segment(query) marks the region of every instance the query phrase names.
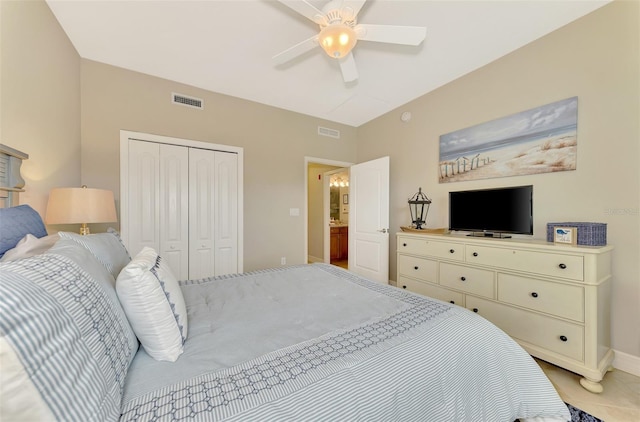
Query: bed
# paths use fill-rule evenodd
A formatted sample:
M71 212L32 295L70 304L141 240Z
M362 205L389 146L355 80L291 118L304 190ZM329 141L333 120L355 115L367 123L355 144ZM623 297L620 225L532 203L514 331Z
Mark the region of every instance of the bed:
M7 420L148 421L376 421L571 421L567 408L535 361L503 332L478 315L463 308L374 282L328 264L299 265L197 280L175 280L161 258L151 249L130 257L116 231L82 236L63 232L48 236L41 221L29 206L0 210L0 334L0 414Z

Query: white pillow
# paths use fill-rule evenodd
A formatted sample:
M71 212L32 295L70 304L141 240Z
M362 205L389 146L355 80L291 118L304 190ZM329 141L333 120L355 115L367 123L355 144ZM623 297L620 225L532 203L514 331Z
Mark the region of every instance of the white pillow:
M110 228L108 232L104 233L84 235L68 232L58 232L61 238L69 239L78 243L90 251L109 271L115 279L123 268L131 261L129 254L116 231Z
M18 242L15 247L5 252L0 261L3 262L26 258L43 253L50 249L59 239L59 235L55 234L38 238L32 234L28 234Z
M188 325L186 308L181 289L175 277L171 272L166 262L152 248L144 247L140 252L120 273L116 281L116 290L121 303L136 335L148 354L153 358L160 361L175 361L183 351L183 345L188 333Z

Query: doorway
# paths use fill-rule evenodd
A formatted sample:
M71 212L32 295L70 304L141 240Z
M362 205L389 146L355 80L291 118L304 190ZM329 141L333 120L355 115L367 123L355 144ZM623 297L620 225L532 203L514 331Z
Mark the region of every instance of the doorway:
M323 209L326 217L326 213L329 213L328 231L325 224L324 235L324 262L341 267L348 270L349 246L349 168L340 168L324 172L323 189Z
M328 210L323 219L318 218L310 225L310 214L318 211L318 204L308 204L313 199L309 192L321 185L328 187L329 183L323 179L323 175L311 172L310 163L322 164L337 167L349 167L350 191L348 199L349 204L348 233L348 270L378 282L387 284L389 280L388 268L389 260L389 156L355 164L345 163L305 157L305 196L307 200L307 208L304 214L305 237L304 252L310 262L324 262L326 255L320 260L310 259L310 233L313 226L320 232L329 227L329 219L328 204L323 207Z
M347 172L352 163L309 157L305 157L305 171L306 178L305 183L307 203L306 218L305 243L307 263L322 262L330 263L330 223L331 219L330 206L330 190L329 185L330 181L324 173L334 173ZM334 222L340 219L339 214L334 214ZM344 214L344 221L348 220L348 214ZM344 262L345 268L348 263Z

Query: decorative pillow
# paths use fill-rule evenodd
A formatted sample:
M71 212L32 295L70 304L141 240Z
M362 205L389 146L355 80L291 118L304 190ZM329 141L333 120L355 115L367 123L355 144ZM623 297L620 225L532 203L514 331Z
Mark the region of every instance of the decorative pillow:
M123 268L131 261L130 255L124 246L119 236L116 231L112 229L106 233L84 235L68 232L59 232L60 237L72 240L78 243L90 251L109 271L115 279Z
M136 351L139 345L138 341L119 300L115 288L115 280L111 273L100 263L92 253L82 246L72 240L66 239L60 239L47 253L54 254L63 256L71 260L79 267L87 273L93 281L100 285L110 303L111 307L123 329L125 335L125 339L128 343L132 358Z
M175 277L171 272L166 262L151 248L145 247L121 272L116 281L116 291L127 316L138 338L148 354L153 358L160 361L175 361L183 351L183 345L188 333L188 325L186 308L181 289Z
M45 420L117 421L120 415L122 396L126 374L138 344L132 349L130 329L125 317L114 307L114 303L100 282L69 258L60 254L46 253L19 260L0 263L0 333L3 363L3 382L6 375L15 387L3 394L3 419L16 420L34 415ZM112 276L98 263L93 262L108 279ZM79 246L91 260L95 261L92 255ZM29 402L28 391L33 393ZM52 249L57 248L61 240Z
M2 262L26 258L43 253L50 249L59 239L59 235L55 234L38 238L28 233L25 237L18 242L15 248L6 251L0 260Z
M0 208L0 257L8 250L14 248L19 241L24 238L28 233L38 238L46 236L47 232L41 217L35 210L28 205L21 205L16 207L4 208Z
M121 237L118 231L117 231L111 227L110 226L107 230L107 233L109 233L115 236L118 240L124 249L126 253L129 260L130 262L131 258L131 257L123 242Z

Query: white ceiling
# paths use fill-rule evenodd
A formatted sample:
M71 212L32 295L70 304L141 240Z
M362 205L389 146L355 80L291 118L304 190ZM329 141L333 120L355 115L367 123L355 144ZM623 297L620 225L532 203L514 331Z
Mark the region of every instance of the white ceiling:
M609 0L512 0L508 1L458 0L431 1L369 0L358 15L359 23L423 26L427 27L427 37L421 46L413 47L360 41L353 50L360 78L345 85L337 62L326 55L319 47L288 63L277 67L271 62L274 55L316 34L319 27L279 2L267 0L201 1L107 0L46 0L81 57L167 79L216 92L357 127L494 60L604 5ZM326 1L310 0L320 10Z

